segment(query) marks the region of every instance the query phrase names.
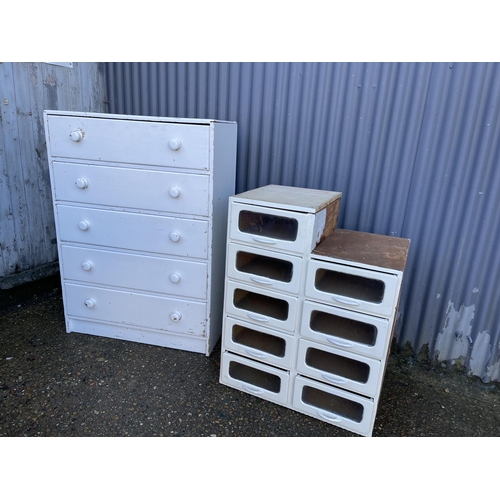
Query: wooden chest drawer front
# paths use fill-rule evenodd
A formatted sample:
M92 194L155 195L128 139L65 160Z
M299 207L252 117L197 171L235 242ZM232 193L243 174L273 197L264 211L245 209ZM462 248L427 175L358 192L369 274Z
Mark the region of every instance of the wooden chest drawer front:
M209 175L195 175L172 172L113 167L107 167L74 163L53 162L56 200L140 209L206 216L209 214L208 202L209 196Z
M59 205L57 209L59 222L60 240L67 242L74 242L133 250L207 259L208 231L208 222L204 221L121 212Z
M375 409L373 400L312 380L299 376L294 379L293 400L293 408L307 414L324 421L365 436L371 436Z
M261 286L267 289L289 293L298 294L300 287L302 271L302 259L299 257L257 248L230 243L228 247L227 272L228 277L252 284Z
M310 238L312 238L312 218L307 214L282 210L230 202L230 238L245 243L272 250L280 250L298 253L303 253L310 245Z
M281 404L285 404L287 400L289 380L289 373L285 371L232 354L233 353L223 352L221 358L221 370L220 374L222 383L261 398Z
M377 360L313 342L300 338L297 357L297 371L302 374L339 387L372 397L374 397L377 389L381 371L381 362Z
M297 313L298 299L284 294L280 294L243 284L227 281L226 284L226 313L233 316L241 318L251 323L271 328L276 328L293 332L295 328L295 322Z
M303 302L302 321L300 332L301 336L338 348L379 359L384 358L388 347L390 335L388 319L330 306L306 300Z
M308 266L305 292L307 297L340 307L390 317L395 310L399 288L399 283L397 275L334 263L317 260L310 260Z
M227 350L232 351L262 362L289 369L291 368L294 350L294 341L293 336L276 330L272 330L258 325L254 325L241 320L227 317L224 324L224 330L223 334L224 346Z
M197 262L155 257L133 254L62 245L62 259L61 272L64 279L139 290L193 298L201 300L207 299L207 279L208 271L206 262Z
M131 164L152 165L207 170L209 163L209 125L192 125L118 119L63 116L48 116L48 123L50 139L51 155L57 157L116 162Z
M203 336L206 334L206 303L114 290L66 283L64 287L65 291L67 312L69 316L79 317L93 320L127 324L139 327Z

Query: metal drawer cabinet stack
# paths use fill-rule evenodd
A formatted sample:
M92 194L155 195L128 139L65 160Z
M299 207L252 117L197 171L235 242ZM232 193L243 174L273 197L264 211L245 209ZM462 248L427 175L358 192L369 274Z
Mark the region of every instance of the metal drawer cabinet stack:
M298 333L302 303L301 297L305 282L307 261L311 251L316 245L334 231L337 222L341 193L335 192L270 185L231 197L229 201L228 241L220 381L224 384L286 406L291 406L291 386L294 376Z
M209 354L220 336L224 275L219 263L225 259L228 196L234 194L237 123L229 122L54 111L46 111L44 115L67 331L98 335Z
M337 229L313 250L308 263L297 359L297 373L294 385L292 408L367 437L372 434L378 403L391 342L409 244L407 239L341 229Z
M335 228L319 239L311 238L311 233L303 233L303 254L294 262L291 255L284 253L277 238L266 244L274 250L258 251L243 247L235 240L242 239L237 230L243 212L256 211L257 207L244 206L258 189L232 198L230 205L226 290L224 318L223 345L220 382L365 436L371 436L391 341L410 240ZM298 204L301 198L294 188L284 188ZM252 231L263 245L262 231L255 226ZM251 253L260 254L252 263ZM267 209L259 206L259 210L263 215ZM287 283L288 290L283 289L283 283ZM326 196L332 196L332 192L324 192ZM283 205L282 211L292 207Z

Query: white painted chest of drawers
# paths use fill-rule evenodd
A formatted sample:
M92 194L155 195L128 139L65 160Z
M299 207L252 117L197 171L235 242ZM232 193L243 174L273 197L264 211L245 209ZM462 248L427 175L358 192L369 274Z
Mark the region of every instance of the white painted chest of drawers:
M46 111L44 117L67 331L91 334L210 354L221 333L228 198L235 193L237 123L200 119L184 119L54 111Z

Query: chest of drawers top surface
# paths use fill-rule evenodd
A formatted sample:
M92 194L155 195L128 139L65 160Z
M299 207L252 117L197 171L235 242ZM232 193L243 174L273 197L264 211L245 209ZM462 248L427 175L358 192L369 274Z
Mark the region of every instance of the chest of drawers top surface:
M48 116L62 116L75 117L75 116L87 118L100 118L120 120L155 122L168 122L186 124L203 124L207 125L213 123L236 123L236 122L212 119L176 117L169 117L138 115L112 114L110 113L84 112L78 112L59 110L45 110L45 114Z
M315 257L326 260L339 260L403 272L406 264L410 243L409 239L342 229L337 228L334 232L324 239L312 252L312 257Z

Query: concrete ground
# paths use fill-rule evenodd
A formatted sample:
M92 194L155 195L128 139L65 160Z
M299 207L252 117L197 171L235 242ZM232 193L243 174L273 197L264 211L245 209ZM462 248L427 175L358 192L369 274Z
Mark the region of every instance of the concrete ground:
M220 342L211 356L75 333L67 334L65 330L59 275L0 292L0 437L33 436L73 437L82 436L125 436L148 437L156 436L335 437L356 437L356 435L323 422L219 384ZM500 385L496 383L484 384L478 378L416 362L393 347L389 361L374 429L373 437L500 436Z

